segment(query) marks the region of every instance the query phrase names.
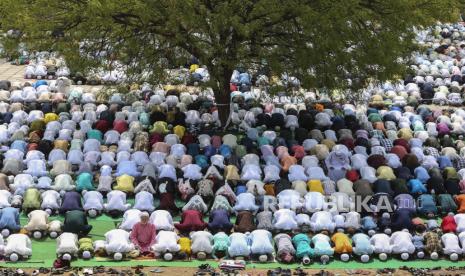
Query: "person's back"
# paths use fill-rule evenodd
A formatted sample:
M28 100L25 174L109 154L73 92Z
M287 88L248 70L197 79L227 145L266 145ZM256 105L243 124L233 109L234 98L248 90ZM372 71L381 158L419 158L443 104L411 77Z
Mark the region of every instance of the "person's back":
M73 211L68 211L65 215L64 225L63 228L63 232L70 232L72 233L86 235L91 231L92 227L91 225L88 225L86 215L83 211L79 210L71 210Z

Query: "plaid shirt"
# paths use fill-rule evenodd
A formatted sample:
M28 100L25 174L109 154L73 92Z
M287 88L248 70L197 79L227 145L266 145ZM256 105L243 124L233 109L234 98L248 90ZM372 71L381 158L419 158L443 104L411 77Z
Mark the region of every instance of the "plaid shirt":
M386 150L386 152L390 152L393 147L393 142L389 139L379 139L380 143L380 145L384 147Z
M374 130L371 132L371 136L372 138L383 139L385 138L383 131L379 130Z
M429 231L425 234L424 239L425 237L425 251L428 253L436 252L440 253L442 249L441 241L440 241L438 233L433 231Z
M454 166L457 171L461 170L459 169L465 168L465 158L461 157L459 157L455 159L453 163L454 163Z
M439 158L440 156L439 152L436 148L432 147L427 147L424 149L424 153L427 155L430 155L436 157L434 158Z

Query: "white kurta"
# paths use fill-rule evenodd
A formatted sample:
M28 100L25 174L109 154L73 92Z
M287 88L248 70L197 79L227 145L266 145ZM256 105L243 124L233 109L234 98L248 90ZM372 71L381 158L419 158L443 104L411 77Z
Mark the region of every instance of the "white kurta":
M194 254L198 253L199 252L204 252L208 254L212 253L213 245L213 236L210 232L204 231L196 231L198 232L193 232L189 235L192 241L191 249Z
M57 239L57 245L56 254L60 256L66 253L73 255L77 255L79 249L78 248L78 237L77 235L73 233L69 233L65 232L60 235Z
M157 235L156 243L152 246L152 248L158 255L162 254L166 252L173 252L171 253L177 252L180 250L180 246L177 242L179 239L179 237L175 232L171 231L159 231Z
M25 234L13 234L9 236L8 237L6 241L5 254L5 255L9 255L13 253L16 253L22 256L31 256L32 254L32 246L30 238Z
M107 253L107 254L120 253L126 253L132 250L134 250L134 246L130 241L129 237L130 235L127 231L120 229L115 229L108 231L105 235L106 242L105 243L105 249Z
M41 195L42 200L41 207L43 209L48 209L55 210L60 208L61 204L61 197L59 193L57 191L53 190L46 190L48 191L44 191Z
M168 211L164 210L156 210L151 214L150 218L150 222L155 225L156 229L159 230L163 230L170 231L174 230L174 226L172 217L170 213Z
M390 239L390 243L392 247L392 253L397 254L406 253L413 254L415 251L415 247L412 241L412 235L408 232L402 231L398 231L393 233Z
M390 237L387 235L383 233L377 233L370 238L370 243L373 245L374 251L377 254L383 253L390 254L392 251L392 247L390 243Z

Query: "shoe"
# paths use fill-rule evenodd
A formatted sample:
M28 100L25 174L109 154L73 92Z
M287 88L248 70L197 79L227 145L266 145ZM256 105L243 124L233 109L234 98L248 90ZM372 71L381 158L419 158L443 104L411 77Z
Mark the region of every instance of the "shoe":
M86 275L93 275L94 273L93 269L91 268L87 268L83 270L83 274Z
M121 273L117 270L112 268L109 268L106 272L107 274L114 275L118 275Z

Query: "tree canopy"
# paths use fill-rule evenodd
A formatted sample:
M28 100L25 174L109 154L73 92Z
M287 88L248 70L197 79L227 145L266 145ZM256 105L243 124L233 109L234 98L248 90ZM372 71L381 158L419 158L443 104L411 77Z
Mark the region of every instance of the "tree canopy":
M0 7L3 16L0 20L3 30L15 29L22 32L21 40L27 43L30 49L57 49L66 59L72 70L83 70L101 65L104 59L97 59L82 53L89 52L99 52L106 58L115 58L128 65L128 73L136 76L142 72L151 72L152 79L162 81L164 68L181 64L194 55L208 68L211 78L211 85L220 103L229 102L228 92L230 76L237 65L257 69L266 66L274 75L285 73L299 78L303 87L312 88L342 89L349 88L355 90L366 85L370 79L385 80L406 72L403 62L407 61L415 47L413 39L415 35L414 27L428 26L438 21L456 21L464 4L464 0L340 0L155 0L1 0Z

